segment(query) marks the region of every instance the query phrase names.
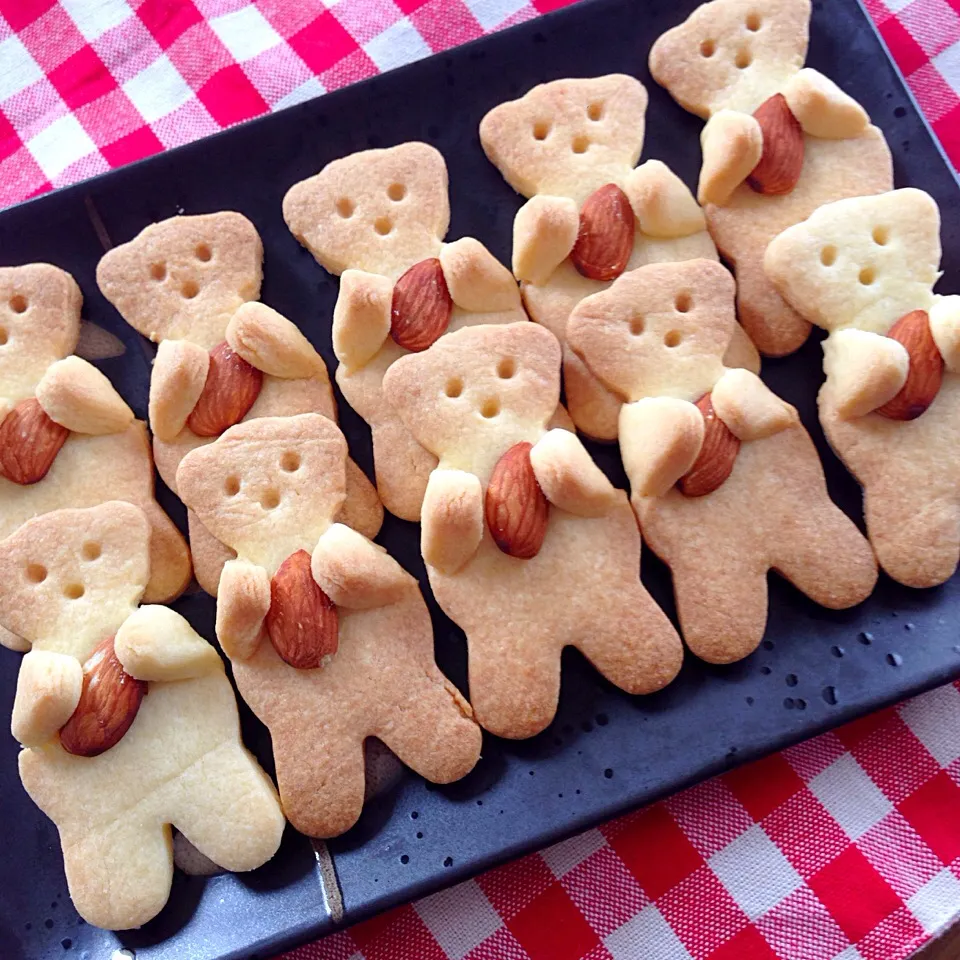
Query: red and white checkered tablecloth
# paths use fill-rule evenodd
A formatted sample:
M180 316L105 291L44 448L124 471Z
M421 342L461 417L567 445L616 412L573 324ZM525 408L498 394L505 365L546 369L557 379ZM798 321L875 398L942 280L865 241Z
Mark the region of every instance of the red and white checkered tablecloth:
M289 960L797 960L899 960L960 914L960 686L948 686L736 771L500 869L287 954ZM0 0L0 207L92 175L538 15L568 0L6 0ZM953 163L960 167L960 0L866 0L866 4Z

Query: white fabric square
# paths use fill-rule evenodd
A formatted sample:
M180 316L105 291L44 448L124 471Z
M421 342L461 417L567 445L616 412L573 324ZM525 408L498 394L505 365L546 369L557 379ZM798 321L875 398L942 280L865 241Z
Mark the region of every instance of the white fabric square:
M864 960L862 955L855 946L851 945L845 949L831 959L833 960Z
M467 4L472 13L484 30L488 31L498 26L519 10L527 6L528 0L467 0Z
M471 880L423 899L415 904L415 909L450 960L460 960L500 928L503 922L476 882Z
M71 19L88 42L92 42L133 15L133 12L124 0L60 0L60 5L64 7Z
M430 55L432 51L408 18L403 18L392 25L366 44L364 50L382 72L420 59Z
M275 103L272 109L277 110L288 107L320 95L326 92L325 88L321 81L316 77L311 77L302 84L287 94Z
M151 123L171 113L192 98L193 94L189 86L166 55L161 55L149 66L123 84L123 89L136 108L143 116L146 122Z
M883 4L892 12L896 13L901 11L914 0L883 0Z
M240 62L251 59L281 42L280 36L255 6L248 6L225 15L211 19L208 23L235 59Z
M27 142L26 146L48 179L53 179L74 162L98 150L90 137L73 114L67 114L59 118Z
M934 65L950 86L954 92L960 94L960 41L944 49L931 60Z
M43 77L43 72L26 48L15 34L0 43L0 93L0 101L4 100L26 88Z
M642 910L620 927L604 938L604 944L614 960L636 960L641 957L645 960L691 960L691 955L663 916L653 904L648 904Z
M751 920L755 920L782 900L801 885L802 879L780 850L767 835L759 824L755 824L708 859L708 864L740 907Z
M901 709L901 717L940 765L946 767L960 756L960 693L952 684L936 689L911 701Z
M844 754L809 782L809 788L852 840L856 840L892 810L892 804L850 754Z
M957 903L960 902L960 881L953 874L949 868L944 868L911 897L907 902L909 909L920 923L927 934L933 934L955 919Z
M599 830L594 829L556 844L542 851L541 855L557 879L562 877L592 854L605 846L605 841Z

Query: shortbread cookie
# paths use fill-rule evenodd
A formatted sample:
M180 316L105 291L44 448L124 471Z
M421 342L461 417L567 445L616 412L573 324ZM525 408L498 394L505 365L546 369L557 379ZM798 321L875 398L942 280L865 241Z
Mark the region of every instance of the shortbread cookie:
M293 323L257 300L261 283L262 244L253 224L239 213L222 212L208 215L175 217L145 228L135 239L112 250L98 264L97 284L129 324L159 345L151 379L150 421L158 470L165 483L176 493L176 470L183 456L240 420L316 412L336 421L335 401L324 361ZM379 531L383 513L376 491L352 459L348 466L348 496L341 519L371 538ZM189 514L190 542L197 580L208 593L215 594L222 566L233 554Z
M514 225L513 272L521 282L524 302L532 319L547 327L564 345L567 318L580 299L604 289L623 272L647 263L717 256L701 210L683 182L662 162L652 159L636 168L644 140L647 92L633 77L615 74L591 79L564 79L536 86L520 99L499 105L485 116L479 129L484 151L512 187L529 200L517 214ZM570 416L581 431L599 440L615 440L620 404L565 345L564 352L564 387ZM731 345L729 363L759 371L758 354L741 330Z
M72 354L79 337L82 294L70 274L50 264L30 264L22 267L0 268L0 537L9 535L31 517L61 508L94 506L107 500L124 499L142 508L150 523L150 579L145 592L149 601L168 601L179 595L190 580L190 558L182 536L154 499L154 476L146 430L98 368ZM25 649L21 640L0 629L0 643L15 649Z
M835 610L861 603L872 591L878 570L870 546L850 519L829 500L822 468L813 444L793 408L770 391L757 376L745 370L726 368L722 362L735 322L733 277L715 261L649 265L622 277L607 291L582 301L571 315L567 337L594 373L625 400L620 416L620 446L644 540L671 568L679 618L686 643L696 655L711 662L728 663L750 654L761 641L767 621L767 572L773 568L814 601Z
M811 325L784 300L763 273L763 255L769 241L784 229L803 220L822 204L848 197L879 193L892 188L892 158L882 134L859 104L819 72L803 66L807 53L811 0L714 0L697 8L684 23L661 36L650 51L649 64L652 75L685 109L708 120L701 136L703 155L698 196L705 209L708 227L722 254L736 267L738 318L762 353L777 357L795 351L807 338Z
M543 730L553 720L558 702L562 649L574 645L612 682L630 693L648 693L666 686L678 672L683 654L676 631L639 581L640 537L626 495L613 487L572 432L547 428L560 391L561 346L551 332L534 323L471 327L445 337L424 353L397 360L384 377L384 394L419 441L439 459L424 500L421 545L434 595L445 612L464 630L468 643L470 698L480 724L499 736L525 739Z
M336 519L345 496L346 440L333 422L315 413L286 418L264 418L233 426L214 442L185 455L176 478L181 497L210 531L239 555L224 566L218 590L217 636L233 664L234 677L242 696L270 730L281 797L286 815L299 831L318 838L338 835L357 822L364 799L364 739L377 736L405 763L432 782L447 783L466 775L479 758L481 736L470 707L434 663L432 624L416 580L382 549Z
M787 300L805 318L830 332L823 344L826 381L818 396L820 419L829 442L863 487L867 531L884 571L907 586L926 587L942 583L956 571L960 549L960 297L933 294L941 255L939 211L933 199L921 190L903 189L876 196L846 200L827 205L771 242L764 261L768 276Z
M156 916L168 899L173 871L171 826L176 826L198 850L226 869L246 872L269 860L278 848L285 822L271 781L242 745L234 693L216 651L180 616L162 605L137 607L148 580L150 527L140 508L115 500L91 508L58 510L28 521L0 545L0 622L33 646L22 661L13 712L12 733L25 747L19 756L20 777L29 795L59 829L69 892L80 915L89 923L110 929L136 928Z
M435 458L418 444L383 397L381 386L385 370L407 352L423 350L443 334L468 325L526 321L517 285L508 271L477 240L467 237L448 244L443 242L450 221L446 165L440 153L428 144L413 142L391 148L361 152L330 163L319 174L293 186L284 198L283 213L289 228L325 269L342 278L333 320L333 347L339 361L336 379L350 405L371 425L377 486L386 509L404 519L416 521Z

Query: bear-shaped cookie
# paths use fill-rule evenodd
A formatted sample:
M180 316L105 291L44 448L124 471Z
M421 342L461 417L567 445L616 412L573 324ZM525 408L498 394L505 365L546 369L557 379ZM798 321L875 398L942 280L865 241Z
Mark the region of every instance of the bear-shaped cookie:
M735 321L733 277L714 260L647 266L623 276L606 291L581 301L567 324L569 341L597 376L624 399L619 432L622 456L644 540L671 569L682 635L692 652L709 662L726 663L746 657L760 643L767 621L767 573L773 568L814 601L832 609L844 609L862 601L872 592L878 569L870 546L851 520L829 498L822 468L814 445L794 410L747 370L726 368L722 361Z
M424 501L421 545L433 592L442 609L465 631L468 647L470 698L481 726L502 737L525 738L540 732L552 721L558 706L562 649L575 645L608 680L630 693L648 693L668 685L680 668L683 652L676 631L639 581L640 536L625 493L613 487L572 432L547 427L560 392L561 345L551 332L536 323L469 327L443 338L426 351L397 360L384 379L384 393L419 441L438 458Z
M648 263L718 256L700 208L682 181L662 162L652 159L637 167L644 140L647 93L642 84L631 76L616 74L586 79L563 79L535 86L521 98L495 106L480 123L480 139L486 154L514 189L529 200L515 216L512 271L520 281L524 303L532 319L548 328L564 345L564 386L568 410L578 429L599 440L615 440L620 403L565 345L565 325L574 306L586 296L603 290L622 272ZM759 370L758 353L739 327L727 358L729 364Z
M769 277L796 311L830 333L823 344L826 380L818 396L819 416L829 443L863 487L866 530L882 567L895 580L915 588L941 584L955 572L960 554L960 329L960 297L934 294L941 254L938 205L927 193L914 189L903 189L872 197L845 200L824 206L803 223L791 227L770 243L764 262Z
M283 213L290 230L326 270L342 279L333 319L333 345L339 364L335 377L346 399L371 427L377 486L385 508L400 518L416 521L435 458L416 442L382 394L382 377L393 361L411 351L420 351L446 332L468 325L526 321L517 285L509 271L477 240L467 237L444 244L450 218L447 168L441 153L427 144L412 141L391 148L364 151L329 163L320 173L293 186L284 198Z
M416 581L381 548L336 520L345 495L346 440L333 422L314 413L286 418L264 418L233 426L214 442L188 453L179 465L177 481L181 497L209 530L239 555L224 566L217 597L217 637L233 664L234 677L241 695L270 730L281 798L287 818L300 831L314 837L336 836L351 827L360 815L364 796L364 740L377 736L405 763L432 782L447 783L466 775L479 759L481 736L470 707L434 663L432 622Z
M109 929L137 928L155 916L168 900L173 873L172 824L199 850L227 870L246 871L261 865L276 853L285 824L273 784L241 743L236 698L217 652L176 613L165 606L137 606L148 582L150 527L141 509L127 502L111 501L90 508L58 510L28 521L0 546L0 622L32 644L20 667L11 730L24 747L19 756L20 777L27 792L59 830L69 892L80 915L89 923Z
M781 356L798 349L809 335L810 324L780 296L763 271L763 255L768 242L784 229L803 220L822 204L848 197L880 193L893 187L892 159L883 135L860 105L820 72L803 67L808 47L811 0L713 0L697 8L685 22L662 35L652 47L648 61L652 75L687 110L708 120L701 136L703 155L698 197L705 208L708 227L722 255L736 267L738 318L762 354Z
M294 324L258 300L262 276L262 244L254 225L239 213L225 211L212 214L175 217L146 227L136 238L109 251L98 264L97 279L102 291L129 324L158 345L151 378L149 410L155 460L161 477L175 493L177 466L186 452L210 441L233 423L265 416L284 416L316 411L336 421L335 401L324 361ZM341 520L373 538L382 523L382 507L373 487L353 460L348 461L348 495ZM206 592L215 594L222 566L234 554L188 513L190 543L197 580Z
M150 576L145 595L149 602L172 600L183 591L190 579L190 558L184 539L154 499L154 472L146 430L99 369L74 354L80 332L81 291L70 274L50 264L39 263L0 269L0 538L9 535L29 518L61 508L93 506L108 500L126 500L142 508L150 523ZM0 629L0 644L24 651L22 640Z

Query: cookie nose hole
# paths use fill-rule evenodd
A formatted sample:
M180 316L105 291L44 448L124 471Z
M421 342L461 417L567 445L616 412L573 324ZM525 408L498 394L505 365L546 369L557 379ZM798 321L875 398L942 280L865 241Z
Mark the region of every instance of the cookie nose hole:
M822 248L820 255L820 260L823 266L831 266L836 262L837 251L836 247L830 245Z
M295 452L289 451L284 453L281 459L281 469L286 472L294 472L299 469L301 462L301 457Z
M377 218L374 224L375 231L382 236L388 235L392 230L392 223L389 217L384 216Z
M199 294L199 286L194 280L186 280L182 286L181 290L182 296L186 299L193 299Z
M745 23L747 29L752 32L757 32L760 28L762 24L762 18L757 12L750 12L747 17Z
M633 317L630 322L630 331L633 336L640 336L644 330L644 321L642 317Z
M591 121L596 122L602 118L603 114L603 104L599 102L589 104L587 111L587 116Z
M680 313L686 313L691 309L692 303L692 299L689 293L683 292L678 295L675 302L676 311Z
M873 241L880 246L885 246L889 240L889 232L887 227L883 226L878 226L873 229L872 235Z
M21 314L27 310L28 304L27 300L23 295L17 294L10 298L9 305L14 313Z
M155 263L151 265L150 270L151 277L158 282L164 280L166 276L166 268L164 263Z
M541 141L545 140L549 134L550 130L550 124L544 121L536 122L533 128L533 135L536 140Z
M585 136L580 135L574 138L572 142L572 151L577 154L583 154L588 150L590 143L589 139Z
M388 196L392 201L397 202L403 200L406 194L406 189L404 185L399 183L392 183L388 189Z
M68 583L63 590L63 595L68 599L75 600L83 597L85 591L83 585L78 583Z
M750 66L752 62L752 56L750 52L746 50L739 50L735 59L735 64L738 69L744 69Z
M272 488L265 491L261 499L261 505L264 509L271 510L275 509L280 504L280 495L278 491Z
M458 397L462 394L463 384L462 380L459 378L452 378L445 384L445 395L450 398L454 398Z
M43 582L47 578L48 572L45 566L36 563L27 565L26 572L27 579L31 582L38 584Z
M354 209L354 204L349 198L339 198L336 203L336 211L341 218L348 219L353 215Z
M238 494L240 490L240 479L234 476L230 476L226 478L224 485L224 492L229 496L234 496Z
M707 58L714 56L716 49L715 41L711 39L706 39L700 45L700 52L702 57Z
M664 336L664 345L669 348L675 348L682 342L682 336L679 331L671 330Z
M500 413L500 406L499 401L495 398L491 398L483 402L480 411L483 418L490 419L494 418Z
M497 369L497 374L500 379L509 379L513 377L516 371L515 361L511 358L503 358L499 363Z
M211 248L206 243L199 243L195 249L195 257L202 262L207 262L211 260L212 256Z
M93 561L97 559L101 556L101 546L98 542L89 541L83 544L82 551L83 558L88 561Z
M858 279L860 284L866 286L872 285L876 279L875 270L871 267L866 267L860 270Z

